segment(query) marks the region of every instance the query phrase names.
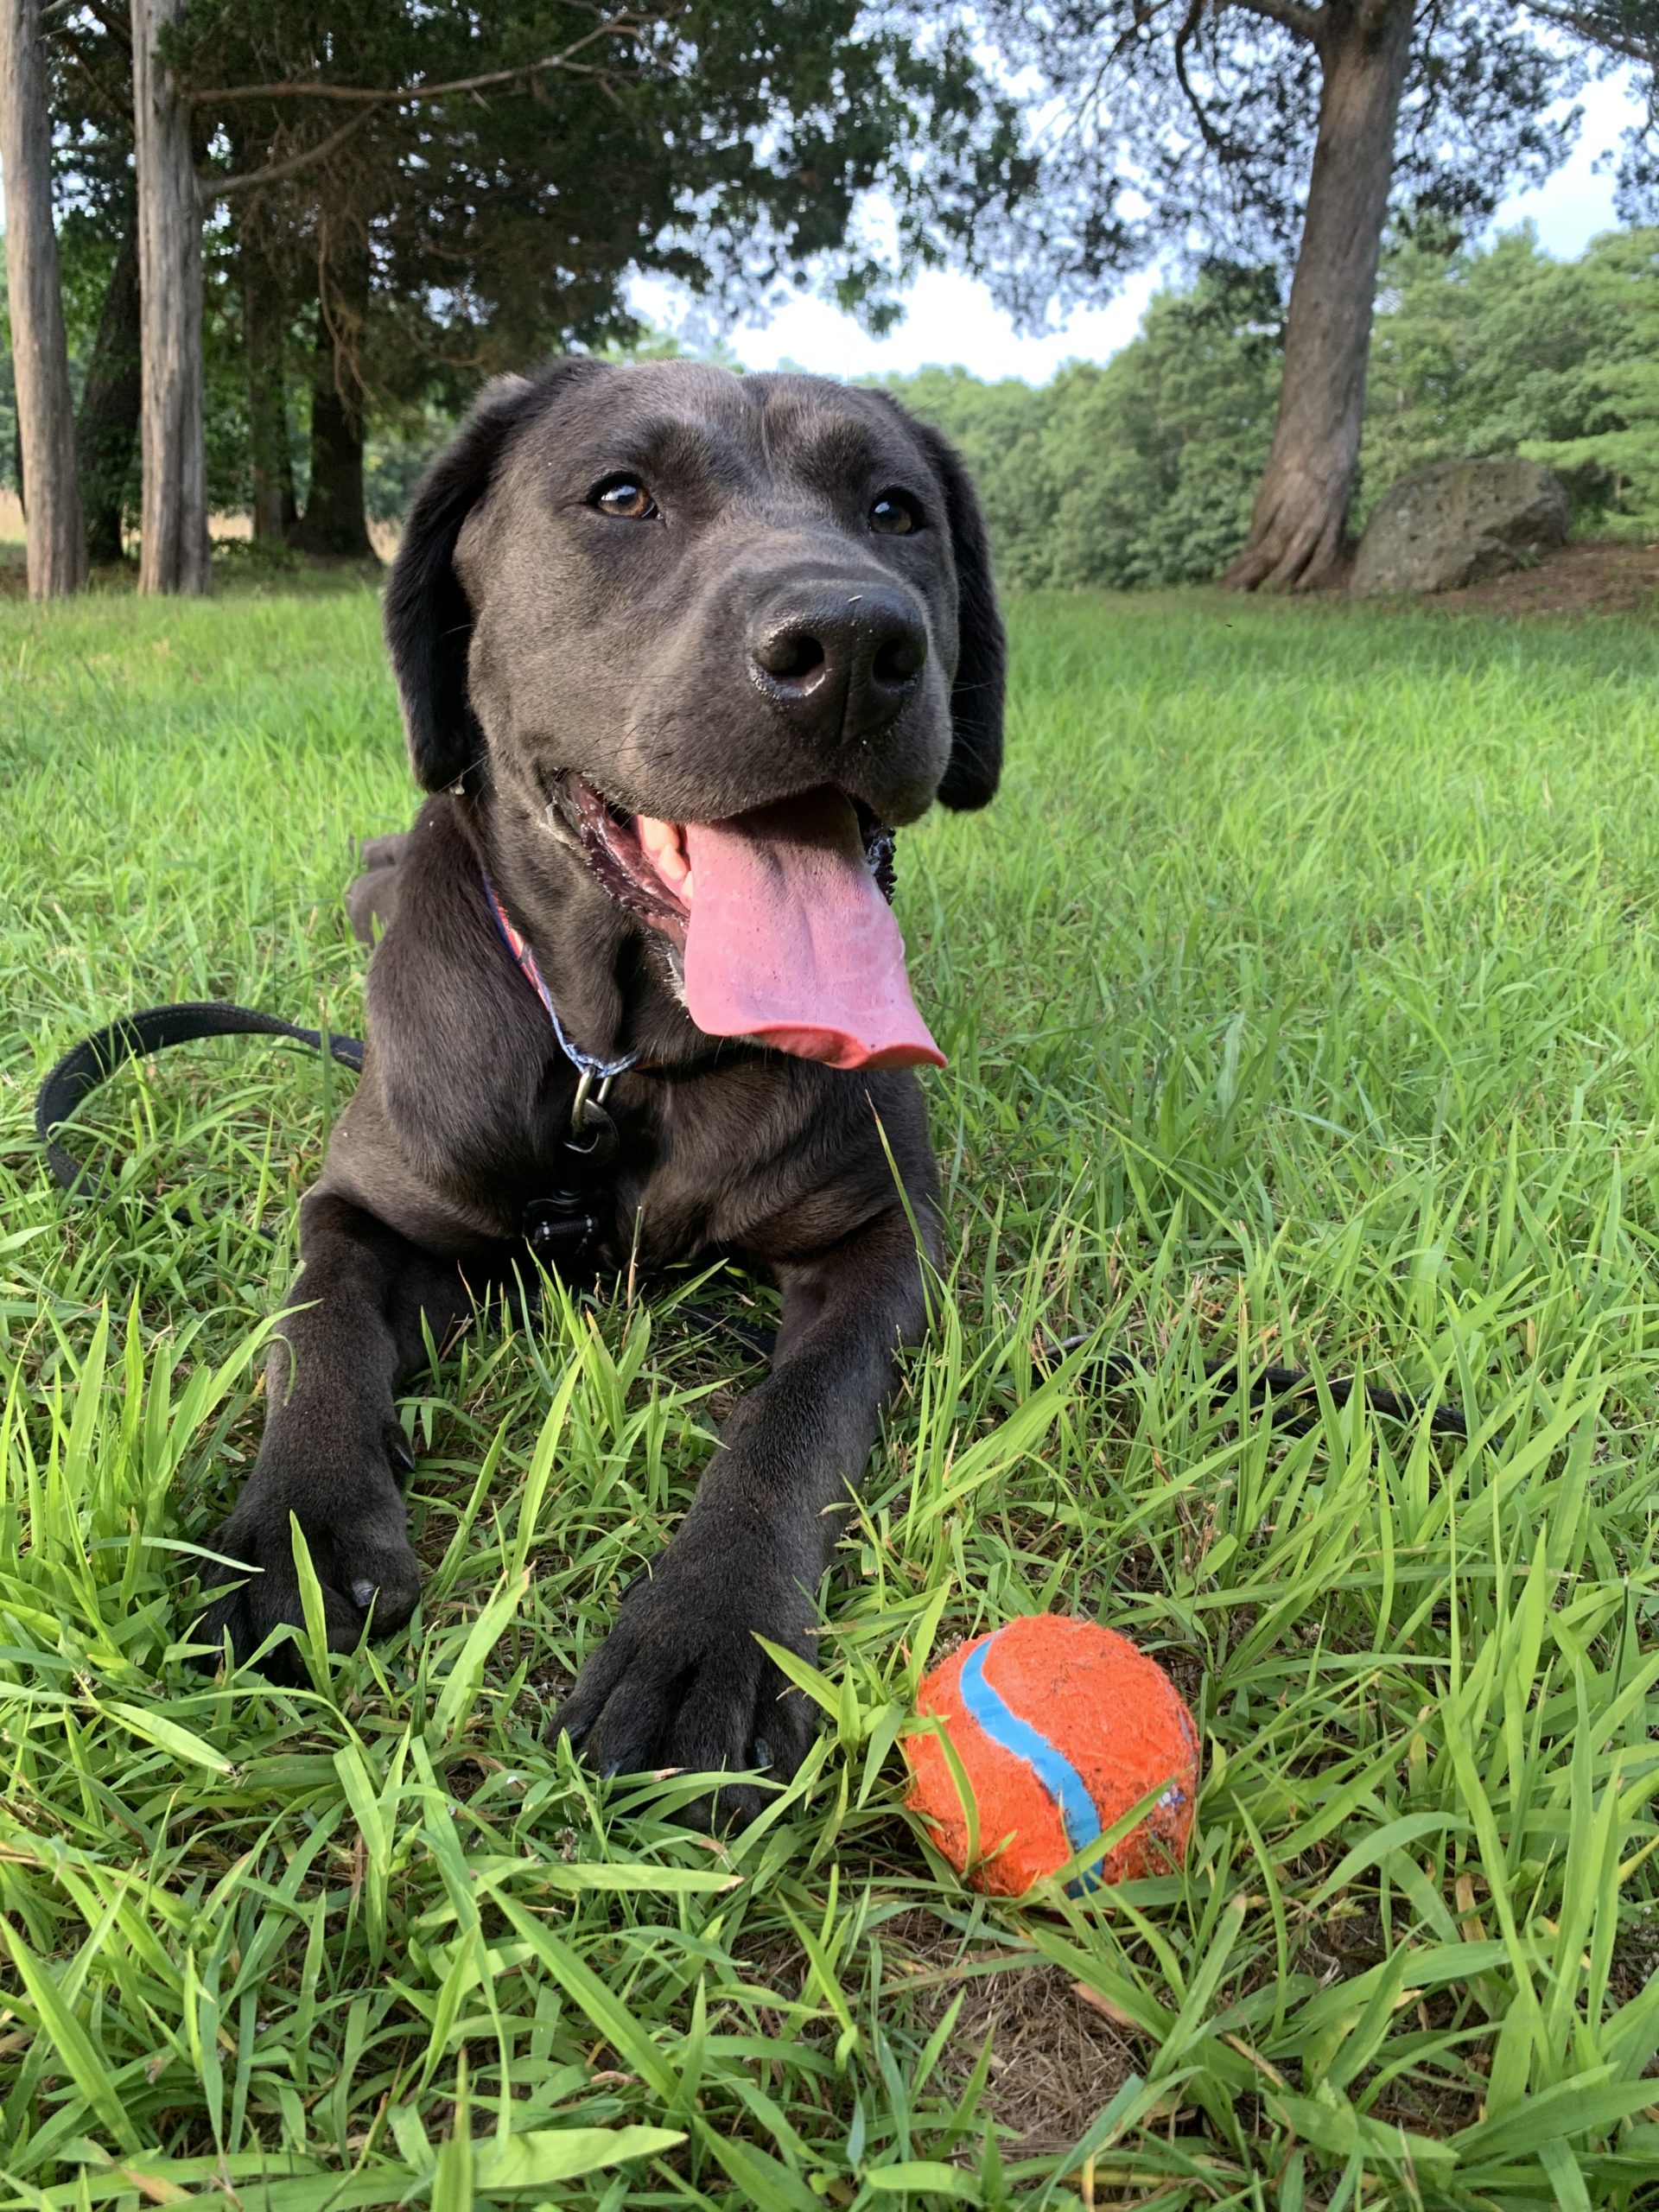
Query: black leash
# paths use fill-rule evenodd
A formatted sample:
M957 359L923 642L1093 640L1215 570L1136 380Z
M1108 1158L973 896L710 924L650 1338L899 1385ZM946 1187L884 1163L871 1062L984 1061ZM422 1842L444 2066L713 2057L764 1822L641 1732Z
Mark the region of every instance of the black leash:
M1306 1370L1272 1364L1250 1372L1238 1357L1205 1363L1204 1371L1211 1386L1211 1403L1219 1407L1236 1395L1242 1382L1251 1408L1268 1411L1271 1426L1290 1435L1306 1433L1319 1419L1318 1384ZM1332 1403L1340 1408L1358 1393L1372 1413L1406 1424L1427 1414L1430 1433L1466 1439L1467 1421L1460 1408L1448 1403L1399 1393L1343 1375L1328 1378L1325 1386ZM1101 1372L1109 1386L1122 1386L1143 1378L1147 1369L1129 1354L1101 1351L1085 1363ZM1057 1360L1087 1343L1086 1334L1046 1346Z
M359 1039L307 1027L228 1002L187 1002L139 1010L111 1023L67 1052L44 1078L35 1096L35 1127L54 1177L71 1197L86 1199L113 1198L114 1192L56 1140L56 1130L70 1121L84 1100L127 1061L178 1045L226 1035L256 1035L299 1043L359 1072L364 1053ZM579 1259L597 1231L596 1190L617 1149L614 1125L588 1090L592 1071L587 1071L565 1141L572 1173L570 1184L526 1206L522 1232L537 1256L550 1262ZM1289 1433L1303 1433L1318 1420L1318 1387L1305 1370L1269 1365L1250 1374L1245 1385L1248 1402ZM1343 1407L1360 1387L1370 1411L1405 1423L1427 1413L1431 1433L1466 1438L1465 1416L1456 1408L1336 1376L1325 1385L1333 1404ZM1112 1388L1138 1381L1145 1370L1130 1355L1102 1351L1088 1362ZM752 1325L734 1324L700 1308L688 1308L689 1318L728 1330L764 1356L772 1351L772 1332ZM1205 1365L1217 1406L1236 1393L1245 1370L1233 1357ZM1083 1345L1086 1336L1046 1346L1057 1360Z
M48 1073L35 1096L35 1126L54 1178L72 1198L111 1200L118 1192L56 1140L56 1132L72 1118L82 1103L124 1064L182 1043L228 1035L261 1036L302 1044L360 1073L364 1048L360 1039L308 1027L229 1002L185 1002L139 1010L118 1020L69 1050ZM536 1255L548 1263L574 1264L585 1255L600 1229L598 1191L617 1149L614 1125L595 1101L580 1094L564 1147L569 1179L526 1207L522 1231Z
M356 1071L362 1069L363 1046L359 1040L334 1033L303 1027L258 1011L225 1002L187 1002L142 1009L120 1018L79 1043L60 1058L43 1080L35 1096L35 1127L54 1179L73 1198L110 1198L117 1194L54 1138L56 1130L70 1120L86 1098L127 1061L183 1043L226 1035L266 1036L300 1043Z

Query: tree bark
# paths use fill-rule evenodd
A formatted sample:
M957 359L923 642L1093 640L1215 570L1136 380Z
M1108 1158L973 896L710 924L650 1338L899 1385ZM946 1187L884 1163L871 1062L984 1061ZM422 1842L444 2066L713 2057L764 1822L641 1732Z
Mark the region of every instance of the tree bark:
M73 593L86 582L86 553L75 454L74 427L52 198L51 137L46 58L41 41L38 0L0 0L0 166L5 193L5 242L22 486L25 495L28 593L36 599Z
M367 532L364 501L365 396L349 340L357 334L340 327L340 317L366 308L367 264L361 272L363 298L339 302L331 315L329 302L321 301L313 367L309 486L305 511L290 540L296 549L308 554L374 562L377 558Z
M81 402L76 433L89 560L96 563L118 563L123 557L123 520L139 429L142 404L140 302L137 211L125 226L106 291Z
M1319 48L1323 73L1319 116L1304 228L1289 299L1281 401L1274 442L1255 505L1249 541L1223 580L1236 588L1313 588L1335 580L1345 560L1347 518L1357 472L1380 247L1393 174L1396 124L1408 66L1415 10L1409 0L1326 0Z
M142 304L142 389L143 486L139 591L205 595L211 586L206 480L201 225L187 107L156 52L157 36L181 11L184 0L131 0L136 158Z
M256 543L283 544L295 527L297 513L287 424L284 365L285 303L270 248L271 226L268 213L257 206L245 212L238 226L238 251L242 286L251 447L252 536Z

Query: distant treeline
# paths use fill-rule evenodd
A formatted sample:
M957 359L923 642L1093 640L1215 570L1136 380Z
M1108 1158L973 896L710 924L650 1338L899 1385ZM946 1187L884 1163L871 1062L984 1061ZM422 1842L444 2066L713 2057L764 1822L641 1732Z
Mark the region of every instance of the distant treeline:
M1103 366L1074 362L1039 388L1011 379L988 384L957 367L883 380L888 390L953 437L971 463L988 509L1004 580L1027 588L1147 587L1211 579L1242 546L1272 435L1281 365L1282 302L1278 279L1268 273L1216 267L1185 291L1165 291L1151 302L1138 336ZM1436 252L1423 245L1398 248L1387 259L1373 343L1356 527L1381 493L1408 470L1441 458L1521 453L1554 466L1567 480L1580 531L1643 539L1659 537L1659 229L1610 232L1573 263L1550 259L1529 228L1505 234L1487 248Z
M1242 546L1272 436L1282 359L1282 292L1276 273L1213 266L1187 289L1166 290L1150 302L1138 336L1103 366L1074 362L1042 385L980 380L963 368L933 368L883 382L904 402L944 429L969 457L988 508L1003 581L1016 587L1135 588L1212 579ZM1573 263L1550 259L1529 227L1480 248L1398 247L1387 257L1374 335L1356 528L1382 491L1410 469L1436 459L1519 452L1547 461L1565 477L1581 532L1659 539L1659 228L1609 232ZM395 520L422 468L451 434L453 414L430 402L379 412L371 420L365 458L365 508L372 519ZM208 465L214 505L240 507L248 499L244 385L233 362L209 342ZM66 284L72 337L90 339L99 289ZM0 347L0 479L12 448L7 358ZM290 424L295 474L303 497L306 454L303 412ZM657 336L627 351L672 353L674 341ZM88 347L73 346L77 375Z

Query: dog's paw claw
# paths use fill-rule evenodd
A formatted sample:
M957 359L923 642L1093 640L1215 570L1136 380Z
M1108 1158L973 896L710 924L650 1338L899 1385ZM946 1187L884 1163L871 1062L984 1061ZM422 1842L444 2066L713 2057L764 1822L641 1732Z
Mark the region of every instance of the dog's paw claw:
M763 1772L773 1788L731 1784L687 1807L681 1817L698 1826L723 1827L752 1821L799 1765L810 1744L814 1719L805 1699L792 1690L756 1642L756 1632L790 1649L810 1649L810 1611L801 1592L783 1572L748 1573L741 1610L734 1610L729 1559L682 1548L678 1539L650 1574L632 1582L609 1639L589 1656L552 1728L565 1733L589 1770L605 1778L655 1771Z
M306 1633L308 1618L294 1554L293 1520L300 1522L322 1601L326 1641L330 1650L344 1653L355 1649L364 1633L365 1615L376 1637L386 1636L406 1623L419 1600L420 1564L407 1541L405 1505L381 1463L353 1495L318 1499L316 1484L269 1467L250 1484L231 1520L211 1540L211 1548L237 1565L205 1564L193 1639L211 1648L202 1664L217 1663L227 1630L236 1662L245 1662L274 1631L286 1626ZM291 1684L302 1679L303 1665L290 1643L274 1649L260 1664L268 1679Z

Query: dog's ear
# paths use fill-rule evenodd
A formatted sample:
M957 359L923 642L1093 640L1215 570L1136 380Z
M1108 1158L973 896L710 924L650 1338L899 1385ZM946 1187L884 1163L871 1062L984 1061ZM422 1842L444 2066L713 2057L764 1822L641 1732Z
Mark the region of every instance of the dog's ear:
M944 488L958 594L958 658L951 698L952 748L938 796L945 805L961 811L983 807L995 794L1001 770L1007 659L1006 637L997 601L986 523L968 470L954 447L936 429L899 408L912 435L920 442Z
M556 361L531 379L508 375L487 384L452 442L423 477L412 499L385 594L384 630L400 698L410 757L416 778L427 791L441 791L456 784L481 755L483 738L468 699L466 672L474 614L454 566L455 545L467 517L486 492L510 437L564 376L588 365L579 361Z

